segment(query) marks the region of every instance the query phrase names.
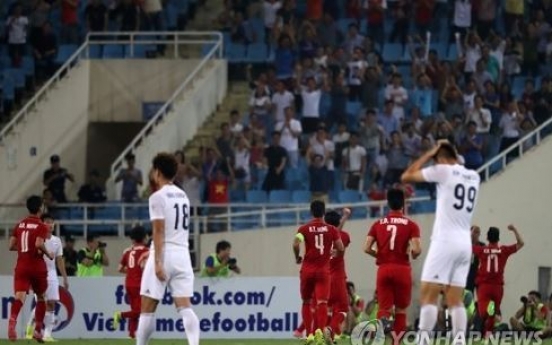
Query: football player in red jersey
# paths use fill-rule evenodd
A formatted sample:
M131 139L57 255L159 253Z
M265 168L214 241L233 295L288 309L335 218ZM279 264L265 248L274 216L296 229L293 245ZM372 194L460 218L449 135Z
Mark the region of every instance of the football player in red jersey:
M399 342L401 334L406 331L406 312L411 302L412 280L412 275L410 263L410 255L415 260L421 253L420 230L417 224L403 214L405 199L403 190L398 189L390 189L387 193L387 202L390 209L388 215L375 222L370 229L365 244L364 251L375 258L378 266L377 279L377 285L379 309L377 315L378 321L379 319L387 332L390 327L390 318L394 308L394 320L393 329L395 342Z
M476 277L478 311L484 325L484 333L486 338L490 335L494 328L495 324L495 315L501 314L500 308L504 290L504 271L508 258L524 246L524 242L515 226L509 224L508 228L514 235L516 239L516 243L511 245L499 245L500 232L498 228L494 227L490 227L487 233L488 244L484 246L482 245L473 245L473 252L479 261L479 265ZM475 231L475 226L472 231L472 241L474 244L479 243L479 236L480 232Z
M307 335L307 344L315 342L318 344L324 342L324 332L328 322L328 308L327 304L330 292L330 259L334 248L338 254L345 250L339 234L339 230L333 226L325 223L323 218L325 214L325 203L317 199L310 204L310 209L313 219L298 229L293 244L293 250L297 264L302 264L300 274L300 293L303 302L301 312ZM316 309L314 315L311 310L311 300L314 296L316 300ZM304 243L305 249L304 258L300 256L301 243Z
M18 316L23 305L30 287L36 295L35 324L35 328L33 338L41 343L44 342L42 332L44 319L46 311L45 294L47 287L47 269L43 256L46 255L50 260L54 260L54 255L48 252L45 246L45 240L49 235L49 230L47 225L42 222L40 218L43 208L43 201L41 197L37 196L31 196L26 200L26 205L29 215L18 223L11 234L9 242L9 250L18 252L16 264L14 272L14 288L15 296L11 306L8 329L8 337L11 341L15 341L17 337L16 325Z
M330 268L331 280L330 295L328 303L328 307L331 311L330 327L325 329L325 339L335 339L341 335L341 326L347 315L349 308L349 301L347 287L347 278L345 266L344 253L340 253L334 252L330 261ZM330 211L326 213L324 219L327 224L335 226L339 231L340 237L346 249L350 243L350 237L348 233L342 230L344 225L351 213L350 209L344 207L342 217L335 211Z
M117 311L114 316L114 328L118 329L119 322L124 318L129 320L129 324L128 328L130 338L134 339L136 330L138 325L138 320L140 315L141 305L140 287L141 283L143 268L149 253L149 248L145 245L146 235L146 231L142 226L138 226L132 229L130 236L132 242L132 246L126 249L123 253L119 266L119 272L126 273L125 282L125 287L131 310L123 312Z

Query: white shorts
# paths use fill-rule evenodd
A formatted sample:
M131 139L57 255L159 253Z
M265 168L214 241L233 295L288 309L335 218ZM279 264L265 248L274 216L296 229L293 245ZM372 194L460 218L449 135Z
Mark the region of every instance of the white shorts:
M47 289L45 293L45 297L47 301L59 301L59 281L56 279L50 279L47 281L48 285Z
M164 268L166 277L166 281L162 282L156 277L155 270L154 254L150 253L145 265L142 277L140 293L143 296L149 297L156 300L161 300L164 296L167 286L173 298L174 297L193 297L194 287L194 274L190 259L190 255L187 251L181 250L173 250L171 251L165 251L164 260Z
M422 282L426 282L461 287L465 287L469 272L472 253L472 246L460 245L456 245L453 243L431 242L429 250L424 263L421 278Z

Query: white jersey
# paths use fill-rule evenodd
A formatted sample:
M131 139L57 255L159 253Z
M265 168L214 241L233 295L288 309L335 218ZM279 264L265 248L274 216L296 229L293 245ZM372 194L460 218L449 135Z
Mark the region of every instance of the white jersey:
M48 273L48 280L57 280L56 259L63 256L63 248L62 243L59 237L53 235L45 241L45 246L48 252L53 253L54 259L52 260L45 256L44 257L44 261L45 261Z
M463 165L454 164L456 165L438 164L421 170L426 182L436 183L437 187L437 200L435 220L431 239L432 241L447 242L453 241L460 246L469 246L471 249L471 233L470 231L473 213L475 208L479 190L480 182L480 175L475 171L466 169Z
M185 192L174 185L170 184L164 186L149 197L149 206L150 220L164 220L165 224L164 235L164 247L166 250L183 249L187 251L189 246L188 242L189 238L190 212L190 202ZM151 251L154 247L152 241Z

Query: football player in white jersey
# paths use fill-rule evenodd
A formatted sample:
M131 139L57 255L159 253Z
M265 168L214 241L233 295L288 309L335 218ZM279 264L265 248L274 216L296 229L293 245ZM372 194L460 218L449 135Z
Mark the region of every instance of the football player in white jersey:
M163 297L167 286L172 296L177 310L182 319L189 345L198 345L200 332L198 318L192 309L190 299L193 295L194 274L191 262L189 250L190 202L185 192L173 184L178 168L178 164L173 154L163 153L158 153L153 160L152 175L157 190L149 198L149 211L152 224L152 243L149 256L146 262L143 272L140 293L142 297L141 310L136 338L136 345L147 345L154 331L156 324L154 314L159 302Z
M62 276L64 288L68 288L68 282L63 255L63 248L62 243L59 237L53 235L54 225L54 219L52 215L48 214L43 214L41 220L49 227L49 236L45 242L45 247L55 258L53 261L45 256L44 258L48 272L48 286L45 294L46 300L46 313L44 323L45 328L43 340L46 342L51 342L55 341L52 336L52 331L55 324L55 310L56 304L59 300L59 283L56 266ZM34 311L30 313L32 316L27 324L26 335L26 339L32 339L34 328Z
M429 345L429 333L434 329L438 314L438 300L440 292L444 289L446 301L452 320L452 335L461 343L465 343L465 335L467 324L467 316L463 301L463 294L467 279L471 260L472 249L470 228L480 186L480 175L475 171L469 170L458 163L458 155L454 147L446 141L439 141L437 146L427 152L412 164L403 174L401 178L403 182L418 182L435 183L437 187L437 199L435 219L431 238L430 247L424 263L421 280L421 305L418 344L423 345ZM431 166L423 168L432 159L435 164Z

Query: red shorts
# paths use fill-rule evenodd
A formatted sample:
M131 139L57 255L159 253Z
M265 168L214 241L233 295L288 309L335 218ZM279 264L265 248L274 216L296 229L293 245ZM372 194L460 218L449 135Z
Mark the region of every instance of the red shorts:
M303 271L303 269L300 273L300 292L302 300L310 300L314 298L318 301L328 301L330 292L330 276L329 271Z
M504 289L503 285L489 284L482 283L478 285L476 291L478 304L478 311L480 316L487 315L487 310L488 304L493 300L495 304L495 315L501 315L500 307L501 303L503 297Z
M377 286L378 304L380 310L390 310L393 306L400 309L404 309L408 308L411 302L412 283L411 266L392 264L386 264L378 267L377 278Z
M128 298L128 302L130 306L132 311L135 311L140 312L141 310L141 303L140 286L127 286L125 287Z
M47 289L48 285L47 280L47 271L37 271L30 268L28 269L16 269L14 273L14 292L28 292L31 288L35 294L41 295L45 293Z
M331 276L331 280L330 295L328 302L329 307L333 308L334 312L347 312L349 308L349 301L346 283L346 276Z

